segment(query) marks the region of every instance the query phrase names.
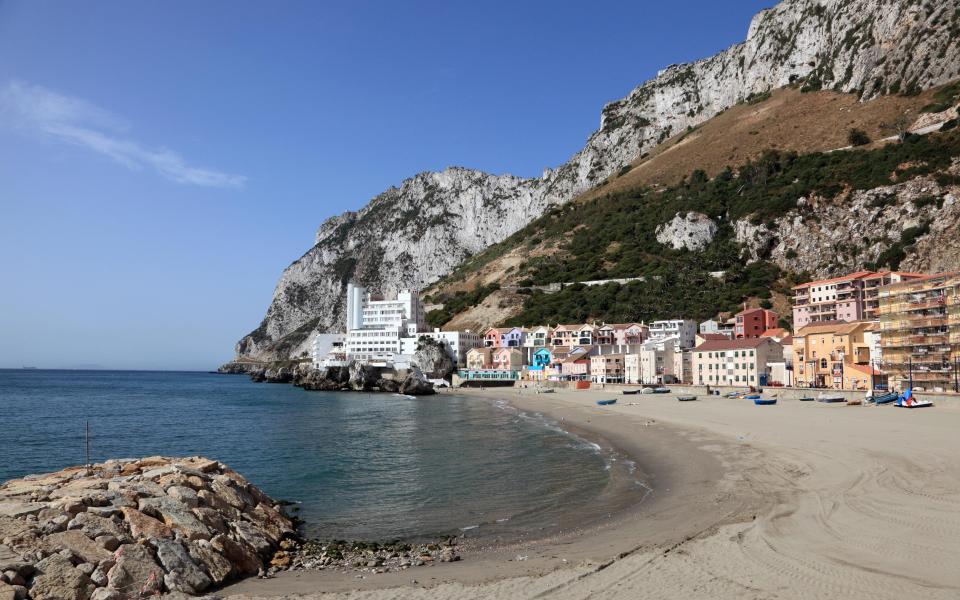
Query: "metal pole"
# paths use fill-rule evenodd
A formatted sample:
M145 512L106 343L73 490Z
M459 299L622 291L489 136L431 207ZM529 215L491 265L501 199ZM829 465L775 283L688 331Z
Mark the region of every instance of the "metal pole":
M85 420L85 447L86 465L89 467L91 463L90 460L90 441L89 424L89 420Z
M909 356L908 357L908 366L909 372L908 370L909 378L909 387L912 391L913 384L912 373L912 355L911 355Z

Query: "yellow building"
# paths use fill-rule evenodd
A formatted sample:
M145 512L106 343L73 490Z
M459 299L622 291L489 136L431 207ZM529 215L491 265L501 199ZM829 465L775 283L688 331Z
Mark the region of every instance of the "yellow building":
M798 330L793 337L793 358L794 378L797 386L844 389L871 389L871 357L868 333L875 325L865 321L848 322L840 321L827 321L808 325ZM875 370L879 365L873 364Z
M958 364L960 357L960 271L931 275L915 280L885 286L879 289L879 310L884 368L890 373L891 385L899 389L911 388L928 391L955 390L960 379Z

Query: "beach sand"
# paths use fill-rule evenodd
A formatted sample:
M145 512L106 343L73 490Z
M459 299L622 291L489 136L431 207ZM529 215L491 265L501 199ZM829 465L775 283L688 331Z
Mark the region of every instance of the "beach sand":
M680 404L673 394L622 396L613 391L570 391L540 395L508 389L456 391L469 396L505 399L520 410L545 414L570 429L635 460L642 467L642 478L653 490L641 504L611 516L608 521L539 541L468 555L464 561L357 579L354 574L290 572L269 580L245 580L222 591L222 597L308 596L329 599L602 598L606 599L663 598L960 598L960 406L952 402L914 411L891 407L853 407L781 400L778 405L759 407L746 400L707 397ZM596 399L617 397L614 407L597 407Z

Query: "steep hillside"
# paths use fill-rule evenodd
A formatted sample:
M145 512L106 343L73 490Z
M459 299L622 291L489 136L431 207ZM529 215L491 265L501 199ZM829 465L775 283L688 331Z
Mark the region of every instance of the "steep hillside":
M679 184L665 188L640 187L555 208L511 237L473 258L463 270L438 283L429 296L437 303L455 297L470 273L475 281L492 275L498 280L501 311L492 322L481 323L468 306L456 316L460 323L475 321L474 325L537 323L597 319L620 322L654 318L683 316L703 319L733 309L745 299L770 298L772 293L786 293L790 282L812 276L831 276L867 267L917 270L960 269L957 239L960 221L960 133L956 127L956 108L934 116L945 121L944 132L909 136L901 143L891 143L877 148L801 154L771 150L753 160L710 178L702 171L695 171ZM633 281L587 286L575 282L620 279ZM560 292L546 287L559 282L569 283ZM429 315L434 320L447 316L434 312Z
M745 100L758 97L775 88L795 84L810 92L823 88L853 93L865 100L888 92L914 94L960 75L960 49L955 42L960 26L960 0L934 3L905 0L786 0L753 18L746 41L709 58L690 64L671 66L621 100L606 105L601 112L600 127L570 161L532 180L455 168L438 173L423 173L376 197L363 210L333 218L320 227L315 245L283 273L263 323L236 345L238 358L273 360L302 352L311 331L341 329L344 285L350 279L384 292L403 287L424 287L456 268L464 259L513 234L547 210L563 204L598 185L659 144Z

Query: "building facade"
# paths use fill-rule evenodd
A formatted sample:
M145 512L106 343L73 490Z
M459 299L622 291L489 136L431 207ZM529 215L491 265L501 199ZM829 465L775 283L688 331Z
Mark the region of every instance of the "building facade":
M684 348L692 348L695 344L695 339L698 332L698 325L696 321L684 319L676 319L672 320L661 320L650 323L649 328L650 339L662 339L672 337L677 338L679 345Z
M929 391L954 390L960 387L960 301L960 272L931 275L881 287L878 294L883 368L889 375L891 387L902 390L908 387Z
M376 363L391 363L396 355L402 354L402 338L413 336L426 329L424 311L416 292L412 290L403 290L397 293L395 298L387 299L368 293L364 287L348 283L347 290L347 331L345 341L345 349L348 359Z
M768 385L772 375L771 363L782 362L783 347L771 338L746 338L737 340L709 340L693 349L693 376L695 384L704 385L757 386Z
M416 351L421 339L430 338L442 344L446 349L451 358L457 365L463 367L466 363L466 355L469 350L483 346L483 337L479 334L468 330L464 331L442 331L437 327L433 331L425 332L420 332L415 335L401 338L401 355L412 356Z
M777 328L779 321L779 315L773 311L760 308L744 309L735 315L734 337L739 339L760 337L766 330Z
M806 387L845 389L868 389L877 383L862 375L864 369L870 368L871 354L866 335L874 325L866 321L849 322L839 321L826 321L811 324L799 329L792 338L792 359L796 385ZM879 365L872 365L879 375L881 371Z
M917 273L860 271L841 277L814 281L793 287L793 323L795 330L812 323L837 320L852 322L860 320L875 320L879 319L880 291L881 287L895 283L917 279L923 276Z
M591 381L597 383L623 383L625 378L625 365L624 363L625 355L621 354L608 354L604 355L596 355L590 357L590 373Z

